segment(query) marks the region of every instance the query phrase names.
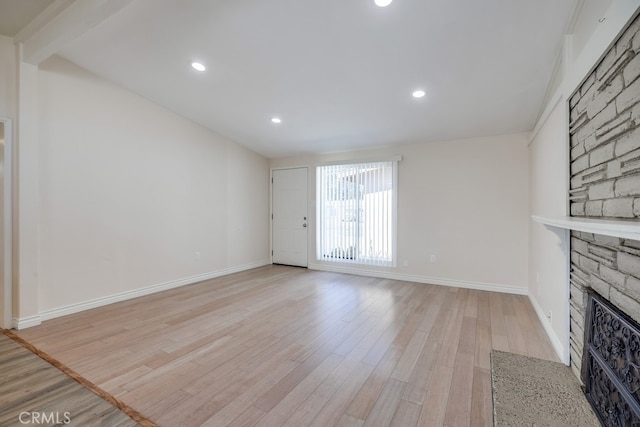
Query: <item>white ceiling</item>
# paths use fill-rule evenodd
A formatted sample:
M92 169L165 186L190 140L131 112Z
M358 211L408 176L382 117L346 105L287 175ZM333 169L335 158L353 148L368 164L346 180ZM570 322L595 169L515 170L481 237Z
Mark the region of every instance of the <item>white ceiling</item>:
M369 147L531 131L537 118L576 0L396 0L386 8L375 7L372 0L135 0L58 50L61 56L107 79L111 80L266 156L275 157L305 153L349 150ZM189 67L192 60L201 60L209 69L201 74ZM427 96L417 101L410 96L414 88L425 88ZM272 115L283 118L280 126L270 123Z
M55 0L0 0L0 35L13 37L36 16L50 5Z

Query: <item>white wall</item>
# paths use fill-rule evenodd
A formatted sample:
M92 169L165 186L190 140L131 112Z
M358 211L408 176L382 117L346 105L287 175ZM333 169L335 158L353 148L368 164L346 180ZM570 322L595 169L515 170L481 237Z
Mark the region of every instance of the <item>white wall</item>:
M5 129L5 122L0 119L0 327L5 328L10 328L12 319L13 303L11 295L11 280L7 280L7 273L6 268L10 269L10 265L5 265L6 243L8 236L6 236L6 228L1 225L5 223Z
M53 57L40 66L38 83L39 123L39 181L38 302L40 314L46 318L147 291L151 287L169 287L269 262L268 213L268 160L148 101L106 81L58 57Z
M393 148L271 160L271 168L306 165L310 166L309 204L310 210L309 249L311 268L335 269L335 265L317 261L315 251L315 165L326 161L380 158L402 154L398 172L398 268L379 268L367 267L354 272L423 282L444 284L521 293L526 293L528 280L528 185L527 134L512 135L408 145ZM437 263L428 262L431 254L437 255ZM405 259L409 265L403 266Z
M572 38L572 47L571 57L574 61L578 59L581 54L588 43L592 35L600 24L600 20L608 20L607 13L614 0L584 0L580 11L571 34Z
M39 265L38 246L40 225L38 220L39 216L39 158L38 135L39 131L38 116L38 67L23 61L23 49L19 46L17 61L17 83L18 89L16 138L14 139L15 153L14 195L13 202L14 214L14 262L13 279L14 327L39 324L38 293L38 269Z
M16 117L16 54L14 43L12 38L0 35L0 117L15 119Z
M16 112L17 108L16 101L17 92L16 87L16 52L13 39L0 35L0 119L11 119L11 123L6 126L11 126L12 134L8 137L12 145L14 140ZM2 274L0 277L0 296L2 300L0 304L0 326L7 327L11 327L11 322L12 312L17 311L17 301L13 301L12 295L12 282ZM1 252L0 263L4 274L5 268L11 274L11 269L3 262L5 253L3 248ZM4 187L4 173L2 174L3 200L4 194L8 193ZM5 130L3 125L2 146L5 147ZM3 243L6 232L4 225L2 225ZM3 209L2 217L6 218L7 216ZM11 169L9 168L3 168L3 172ZM10 181L7 182L11 185Z
M568 349L569 335L567 314L568 302L568 285L567 236L565 230L547 228L532 220L530 225L529 286L529 296L550 336L557 352L565 360ZM532 215L551 216L567 216L567 182L568 170L566 125L567 121L566 104L559 99L552 111L533 139L529 147L530 195L530 210Z

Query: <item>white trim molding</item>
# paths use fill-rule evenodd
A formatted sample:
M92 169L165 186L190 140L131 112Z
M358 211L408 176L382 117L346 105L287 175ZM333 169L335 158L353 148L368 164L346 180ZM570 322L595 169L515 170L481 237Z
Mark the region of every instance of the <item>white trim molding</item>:
M554 349L557 355L563 363L569 366L570 362L569 355L569 347L564 345L553 329L549 320L546 316L535 298L531 295L529 295L529 299L546 333L549 338Z
M562 88L559 88L550 98L550 100L546 107L542 112L533 130L529 136L528 146L532 145L541 129L542 129L556 107L563 99Z
M12 318L12 328L18 330L24 329L40 325L42 322L42 317L39 315L33 315L35 316L30 316L22 318Z
M428 284L469 289L513 294L520 295L528 295L528 289L523 287L466 281L461 280L412 275L387 271L364 269L349 267L310 263L308 268L314 270L334 272L364 276L381 278Z
M261 267L272 264L266 259L257 262L241 265L194 276L183 278L116 294L98 298L57 308L42 311L39 315L21 319L14 319L13 323L14 329L23 329L38 325L43 321L119 302L168 290L243 271Z

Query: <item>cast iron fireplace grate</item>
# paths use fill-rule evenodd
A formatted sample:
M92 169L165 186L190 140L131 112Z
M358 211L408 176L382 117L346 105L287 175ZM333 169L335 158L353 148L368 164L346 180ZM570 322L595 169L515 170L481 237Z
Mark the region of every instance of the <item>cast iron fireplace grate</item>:
M608 426L640 426L640 329L637 323L628 317L595 292L590 291L588 301L585 355L583 374L586 396L603 425Z

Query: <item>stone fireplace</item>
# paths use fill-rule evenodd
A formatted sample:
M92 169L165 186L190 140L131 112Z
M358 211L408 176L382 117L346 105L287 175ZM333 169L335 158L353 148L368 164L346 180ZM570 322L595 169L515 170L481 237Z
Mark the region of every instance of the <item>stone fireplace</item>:
M637 15L569 100L570 126L570 211L572 217L636 223L640 220L640 20ZM585 363L585 334L589 292L594 291L616 308L629 320L640 323L640 240L618 236L571 230L570 249L570 363L575 374L584 382L587 369Z

